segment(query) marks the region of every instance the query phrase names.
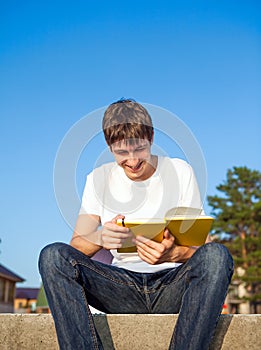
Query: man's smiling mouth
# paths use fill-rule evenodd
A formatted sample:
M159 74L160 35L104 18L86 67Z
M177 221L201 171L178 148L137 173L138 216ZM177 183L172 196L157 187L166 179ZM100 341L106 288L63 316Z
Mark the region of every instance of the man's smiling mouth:
M138 165L132 166L127 165L125 166L133 172L136 172L140 170L143 164L143 161L142 161L137 164Z

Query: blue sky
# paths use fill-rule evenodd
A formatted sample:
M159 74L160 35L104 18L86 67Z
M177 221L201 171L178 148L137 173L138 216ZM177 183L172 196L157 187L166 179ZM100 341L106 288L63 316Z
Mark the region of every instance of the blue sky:
M138 101L159 106L176 114L191 130L202 148L207 166L208 180L207 194L214 194L216 186L225 179L227 169L236 166L244 166L261 171L261 95L261 5L259 1L107 1L12 1L0 2L0 103L1 183L1 201L0 262L25 278L24 286L36 287L40 285L37 262L40 249L48 243L56 241L69 241L72 231L63 218L56 203L53 185L53 170L57 150L68 130L83 117L123 96L134 98ZM102 151L105 145L100 142L89 146L89 153L81 158L77 167L77 186L80 194L85 177L95 159L97 150Z

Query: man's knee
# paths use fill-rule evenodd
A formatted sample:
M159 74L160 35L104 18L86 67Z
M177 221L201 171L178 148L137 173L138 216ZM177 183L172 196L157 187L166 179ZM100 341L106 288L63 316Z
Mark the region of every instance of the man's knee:
M67 244L63 243L53 243L44 247L41 251L39 257L38 266L39 264L39 270L41 274L44 270L47 270L51 268L51 267L57 260L59 258L60 252L63 248L67 246Z
M233 272L233 260L231 255L228 249L223 245L218 243L213 242L211 243L206 244L200 248L201 250L202 258L208 270L213 272L218 273L218 271L224 271L224 270Z

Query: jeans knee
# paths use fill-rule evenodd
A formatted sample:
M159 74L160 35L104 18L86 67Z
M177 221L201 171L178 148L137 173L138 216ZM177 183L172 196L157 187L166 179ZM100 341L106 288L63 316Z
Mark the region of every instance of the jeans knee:
M221 272L226 271L232 274L234 265L233 263L233 259L228 249L223 245L218 243L213 242L207 244L202 247L202 251L204 252L204 256L203 258L205 262L205 265L209 271L215 272L216 275L219 271Z
M51 267L56 261L59 254L59 250L64 246L66 246L66 244L64 243L53 243L44 247L41 251L39 257L38 263L40 274L41 274L50 269Z

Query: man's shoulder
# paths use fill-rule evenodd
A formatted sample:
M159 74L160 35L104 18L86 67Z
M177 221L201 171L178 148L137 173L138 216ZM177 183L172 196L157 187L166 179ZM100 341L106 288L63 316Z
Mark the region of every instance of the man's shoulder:
M186 169L191 168L190 164L186 161L180 158L174 158L166 157L162 157L162 164L168 164L175 167L175 169L179 170L183 170L181 169L188 170Z
M112 171L116 171L118 167L116 162L108 162L94 168L92 172L91 173L96 175L100 175L104 174L105 175L112 172Z

